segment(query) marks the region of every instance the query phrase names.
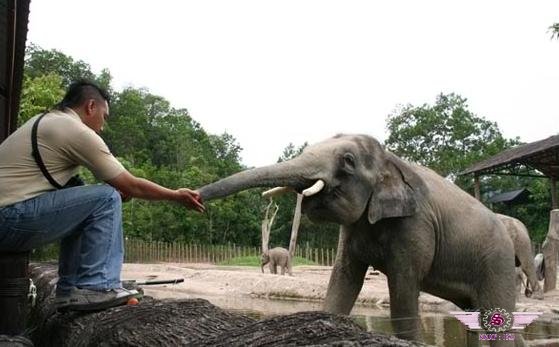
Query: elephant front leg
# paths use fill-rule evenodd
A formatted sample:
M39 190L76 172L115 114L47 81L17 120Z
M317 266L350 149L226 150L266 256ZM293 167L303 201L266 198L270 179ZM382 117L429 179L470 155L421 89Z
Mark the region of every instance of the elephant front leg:
M335 262L329 282L325 300L324 309L325 311L338 314L349 314L360 291L363 285L364 279L368 265L358 260L351 254L347 240L348 235L342 230L340 233L340 240L338 246L338 251Z
M403 339L412 340L417 340L421 338L418 309L419 286L414 278L410 278L401 274L396 274L393 276L389 276L388 281L390 300L390 305L392 325L396 336Z

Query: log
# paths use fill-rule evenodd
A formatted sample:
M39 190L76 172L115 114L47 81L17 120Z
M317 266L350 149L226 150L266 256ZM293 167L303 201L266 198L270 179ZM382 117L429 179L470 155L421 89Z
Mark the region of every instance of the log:
M31 318L29 324L32 339L36 346L227 346L268 346L272 345L355 346L385 345L396 346L425 346L419 343L402 340L389 336L366 332L348 317L319 312L303 312L285 316L278 316L258 321L245 315L225 311L202 299L178 300L156 300L147 296L138 306L122 306L97 312L76 312L58 313L53 309L54 287L56 280L56 264L30 264L31 275L37 287L39 295L37 305L31 309Z

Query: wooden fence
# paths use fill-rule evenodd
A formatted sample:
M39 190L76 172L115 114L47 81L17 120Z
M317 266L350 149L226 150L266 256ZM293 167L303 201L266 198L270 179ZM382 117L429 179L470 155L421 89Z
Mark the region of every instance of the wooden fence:
M134 263L170 262L179 263L207 263L216 264L227 261L233 258L248 256L255 256L260 257L261 252L259 247L254 247L240 246L232 244L222 245L202 245L177 242L170 243L155 241L145 241L137 239L127 239L125 242L125 262ZM336 249L311 248L307 246L303 246L296 249L296 257L302 257L318 265L322 265L329 266L333 265Z

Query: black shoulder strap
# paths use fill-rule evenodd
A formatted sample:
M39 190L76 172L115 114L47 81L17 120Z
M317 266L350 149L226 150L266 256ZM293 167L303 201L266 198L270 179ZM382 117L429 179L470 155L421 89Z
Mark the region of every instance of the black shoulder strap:
M63 188L59 183L55 181L53 177L50 175L45 166L40 154L37 142L37 133L38 125L40 121L48 112L46 112L40 115L33 125L32 130L31 136L32 146L32 155L44 176L52 185L58 189Z

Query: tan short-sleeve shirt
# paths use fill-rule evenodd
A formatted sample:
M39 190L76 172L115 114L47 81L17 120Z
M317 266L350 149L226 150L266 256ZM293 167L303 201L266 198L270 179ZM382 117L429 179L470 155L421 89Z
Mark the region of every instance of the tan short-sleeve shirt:
M80 165L87 167L99 180L108 181L126 170L119 161L112 155L103 139L96 133L82 122L78 114L69 108L63 111L54 110L45 115L39 124L37 140L40 154L47 169L51 175L59 184L64 185L70 178L76 174ZM0 144L0 207L26 200L55 189L43 175L32 156L31 131L33 125L39 114L27 122Z

